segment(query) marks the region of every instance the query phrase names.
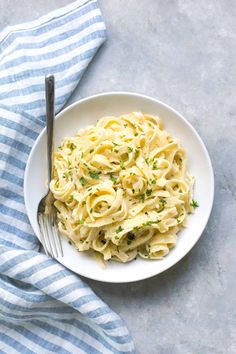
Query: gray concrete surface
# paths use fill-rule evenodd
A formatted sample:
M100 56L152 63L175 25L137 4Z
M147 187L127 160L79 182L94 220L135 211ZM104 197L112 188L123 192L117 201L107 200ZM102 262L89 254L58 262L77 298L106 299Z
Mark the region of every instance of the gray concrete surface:
M134 338L138 354L236 354L236 200L236 165L235 161L236 149L236 5L234 0L142 0L101 0L100 3L107 26L109 38L86 73L70 101L99 92L114 90L130 90L153 96L169 104L181 112L197 129L209 150L214 167L216 184L214 208L208 225L201 239L191 252L177 265L163 274L148 280L127 285L102 284L94 281L88 281L95 291L117 311L126 322ZM52 9L70 2L65 0L0 0L0 29L9 24L14 24L36 18Z

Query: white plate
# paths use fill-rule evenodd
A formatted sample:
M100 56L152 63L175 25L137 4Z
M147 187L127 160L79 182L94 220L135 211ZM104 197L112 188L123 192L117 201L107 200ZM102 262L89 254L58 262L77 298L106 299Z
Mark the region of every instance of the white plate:
M190 172L196 179L194 195L200 206L190 218L188 226L178 234L177 246L162 260L148 260L138 259L125 264L110 261L104 270L91 255L76 251L74 247L68 244L67 238L62 238L64 253L64 257L57 260L75 272L88 278L106 282L128 282L141 280L161 273L175 264L187 254L199 239L207 223L212 208L214 192L214 177L209 155L201 139L192 126L178 113L167 105L152 98L137 94L122 92L115 92L96 95L77 102L68 107L57 116L55 124L55 146L59 146L63 137L75 135L79 128L96 123L97 119L107 115L119 115L136 111L157 115L163 120L165 129L180 140L187 153ZM46 192L45 182L47 178L46 151L46 133L44 129L34 144L27 163L24 184L24 194L26 207L29 219L34 231L39 239L39 230L37 222L37 205Z

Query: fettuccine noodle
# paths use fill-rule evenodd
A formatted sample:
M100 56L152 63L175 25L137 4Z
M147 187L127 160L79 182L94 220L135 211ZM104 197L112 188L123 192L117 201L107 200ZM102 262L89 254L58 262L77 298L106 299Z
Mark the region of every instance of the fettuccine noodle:
M196 206L196 202L192 200L192 194L194 179L188 173L187 166L186 153L177 140L163 130L162 122L158 117L138 112L134 112L117 117L110 116L100 119L96 125L78 131L77 135L73 137L65 137L54 156L54 177L51 181L50 188L55 200L55 205L58 211L58 223L59 231L70 239L79 251L92 250L101 255L104 260L113 260L123 262L131 261L138 256L148 259L161 259L168 254L170 249L175 246L177 239L177 234L186 224L188 216Z

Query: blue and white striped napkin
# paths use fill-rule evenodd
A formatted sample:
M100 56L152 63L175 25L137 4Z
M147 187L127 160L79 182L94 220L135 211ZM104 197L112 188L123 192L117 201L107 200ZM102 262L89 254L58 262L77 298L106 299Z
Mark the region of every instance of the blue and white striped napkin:
M132 340L126 327L120 318L77 276L52 259L38 252L39 243L30 226L25 209L23 195L23 183L24 171L28 155L35 140L45 124L44 76L50 73L56 76L56 112L60 110L74 90L87 66L106 37L106 30L96 0L79 0L34 22L8 28L0 34L0 230L0 353L35 353L39 354L52 353L134 353L134 348Z

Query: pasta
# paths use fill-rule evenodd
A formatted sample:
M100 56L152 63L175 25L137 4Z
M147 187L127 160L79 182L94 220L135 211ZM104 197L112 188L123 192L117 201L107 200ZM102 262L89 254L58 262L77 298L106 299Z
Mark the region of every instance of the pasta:
M170 249L176 245L177 233L187 224L188 214L192 213L197 204L192 198L194 179L188 172L187 167L186 153L177 140L167 133L163 128L162 122L158 117L138 112L134 112L117 117L109 116L100 119L96 125L78 131L77 136L64 138L61 145L54 154L54 165L53 178L50 183L50 189L55 199L54 203L58 211L58 225L59 231L70 239L79 251L85 251L92 250L104 260L111 260L123 262L128 262L139 256L146 259L161 259L168 254Z

